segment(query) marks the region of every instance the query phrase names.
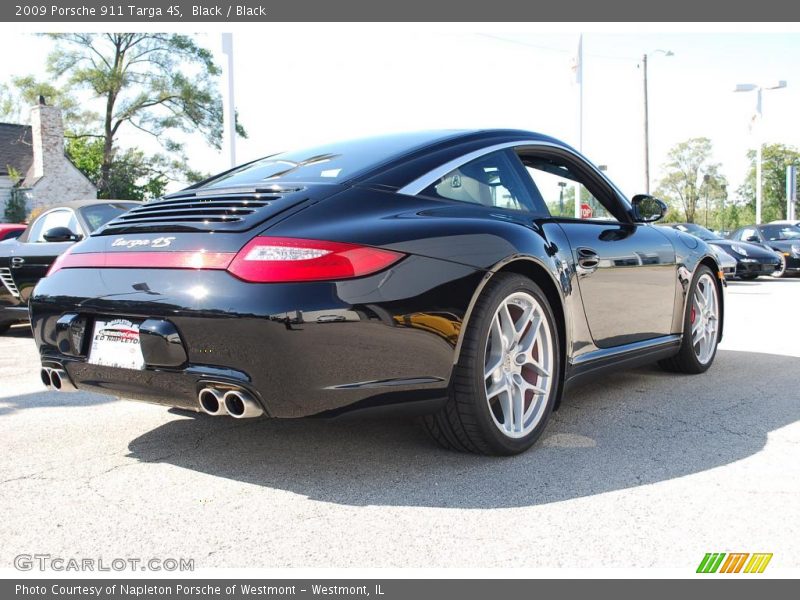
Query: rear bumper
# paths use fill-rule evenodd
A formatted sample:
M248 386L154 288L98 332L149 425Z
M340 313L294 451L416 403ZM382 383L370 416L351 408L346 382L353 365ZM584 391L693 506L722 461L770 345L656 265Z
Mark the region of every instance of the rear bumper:
M197 394L207 382L231 383L252 393L270 417L300 417L361 408L403 407L423 412L437 408L445 397L461 320L482 273L471 268L443 261L412 256L385 272L357 280L294 284L249 284L223 271L143 269L64 269L39 282L31 301L32 326L44 366L63 366L77 388L184 408L197 409ZM93 365L88 360L94 319L107 316L169 323L179 335L181 364L148 363L144 371ZM63 324L74 317L81 326L67 332Z

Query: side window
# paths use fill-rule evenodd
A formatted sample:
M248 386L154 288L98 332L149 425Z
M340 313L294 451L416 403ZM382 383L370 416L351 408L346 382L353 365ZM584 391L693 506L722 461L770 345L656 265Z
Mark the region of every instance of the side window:
M555 217L575 218L575 207L576 189L580 190L580 198L581 218L597 220L617 220L604 204L597 198L583 185L578 186L580 179L566 164L553 158L528 155L522 157L522 161L550 214Z
M66 227L75 233L78 233L78 225L76 217L72 210L66 209L57 209L43 215L34 225L28 239L29 242L45 242L44 237L46 232L55 227Z
M745 241L752 237L758 237L756 230L752 228L747 228L742 230L742 232L739 238L741 241Z
M453 170L421 192L422 195L497 208L542 212L544 207L536 205L522 179L518 158L506 151L496 151L480 157Z

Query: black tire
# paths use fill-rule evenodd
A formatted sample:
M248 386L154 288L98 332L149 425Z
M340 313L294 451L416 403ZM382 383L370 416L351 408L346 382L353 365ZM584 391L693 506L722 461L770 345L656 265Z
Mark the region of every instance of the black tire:
M719 285L713 272L707 266L701 265L695 272L689 291L689 296L684 317L682 342L678 353L673 357L659 361L659 366L668 371L689 374L698 374L707 371L715 359L719 338L719 325L717 328L715 344L710 359L703 364L699 359L695 351L692 335L692 301L699 281L704 274L709 275L714 283L717 305L718 319L721 312L721 295L719 291Z
M786 266L786 260L783 255L779 255L781 260L780 264L779 269L772 273L771 277L778 278L787 277Z
M423 426L434 440L446 449L490 455L514 455L525 451L533 445L546 427L561 385L562 370L559 338L554 315L546 296L538 285L526 277L511 273L499 273L489 281L475 305L463 339L459 360L453 370L447 403L438 413L422 417ZM538 302L545 315L553 352L550 390L540 419L533 429L523 437L513 438L503 433L495 423L486 397L484 369L490 327L496 311L502 302L512 294L519 291L528 293Z

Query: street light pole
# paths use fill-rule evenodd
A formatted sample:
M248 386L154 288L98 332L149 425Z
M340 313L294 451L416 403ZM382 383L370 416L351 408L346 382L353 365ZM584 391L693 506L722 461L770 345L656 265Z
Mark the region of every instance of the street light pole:
M225 56L223 64L222 93L223 115L223 145L228 161L228 165L231 169L236 166L236 136L233 61L233 39L231 33L222 33L222 51Z
M583 54L582 35L580 33L576 58L576 66L575 70L576 82L578 86L578 148L579 152L583 152ZM577 181L574 186L575 199L574 212L574 218L578 219L581 218L581 195L582 185Z
M642 60L643 71L644 103L644 153L645 175L645 193L650 194L650 180L649 157L649 119L648 96L648 86L647 63L648 55L645 53Z
M781 80L768 85L748 84L737 84L733 92L746 92L757 91L756 107L753 125L756 127L756 189L756 224L761 224L762 216L763 184L762 181L762 150L763 140L762 123L763 119L762 102L762 94L763 90L783 89L787 87L787 81Z
M644 160L645 182L645 193L650 194L650 167L649 144L649 111L648 88L648 54L644 53L642 58L643 80L644 119ZM659 50L653 50L652 54L662 53L667 57L675 56L673 52L669 50Z
M763 158L763 144L761 122L763 118L762 107L762 88L758 87L757 91L756 114L756 142L757 146L756 153L756 224L760 224L762 220L763 192L762 166Z

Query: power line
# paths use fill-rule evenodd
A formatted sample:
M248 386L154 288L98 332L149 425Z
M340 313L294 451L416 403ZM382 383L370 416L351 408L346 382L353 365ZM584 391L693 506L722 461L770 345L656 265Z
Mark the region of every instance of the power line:
M515 39L484 33L476 33L475 35L507 43L515 44L528 47L546 51L569 55L575 53L571 50L536 44L533 44ZM640 62L641 58L637 56L615 56L599 54L589 52L585 52L584 55L608 60L617 60L635 62Z

